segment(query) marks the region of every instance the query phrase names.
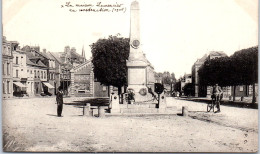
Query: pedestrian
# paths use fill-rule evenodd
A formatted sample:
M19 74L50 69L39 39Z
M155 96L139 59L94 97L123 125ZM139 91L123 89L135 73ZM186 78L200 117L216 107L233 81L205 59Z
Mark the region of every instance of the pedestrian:
M221 100L223 96L222 97L223 93L223 92L220 86L217 85L219 84L215 84L212 89L211 94L212 94L211 97L216 103L217 110L216 113L220 112L220 100Z
M56 96L57 108L57 116L60 117L61 117L63 106L63 92L61 87L59 87L58 90L58 92Z

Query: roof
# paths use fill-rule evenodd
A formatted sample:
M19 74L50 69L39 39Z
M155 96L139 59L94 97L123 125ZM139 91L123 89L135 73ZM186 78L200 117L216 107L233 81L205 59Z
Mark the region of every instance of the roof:
M74 56L78 58L85 58L83 56L79 54L75 51L71 51L71 56L73 57Z
M44 53L42 52L39 52L35 50L35 52L39 54L45 58L48 59L50 58Z
M209 56L219 56L224 57L222 56L227 56L227 54L222 51L211 51L209 54Z
M206 60L207 56L207 55L206 53L203 57L198 60L198 61L203 62Z
M38 65L32 62L28 57L27 55L26 60L26 64L35 66L39 66Z
M91 72L91 67L89 68L85 67L87 68L80 69L79 71L76 72L75 70L75 74L90 74Z
M49 53L54 59L56 61L61 64L62 64L62 59L61 61L59 54L60 56L60 52L49 52Z
M30 59L29 58L27 55L26 60L26 64L29 65L40 67L48 67L41 62L40 57L38 61L36 58Z
M15 52L23 54L25 54L27 53L21 50L15 50L11 52L15 53L13 52Z
M186 77L193 76L191 74L185 74L184 77Z
M48 67L42 63L40 59L37 64L38 64L38 66L44 67Z

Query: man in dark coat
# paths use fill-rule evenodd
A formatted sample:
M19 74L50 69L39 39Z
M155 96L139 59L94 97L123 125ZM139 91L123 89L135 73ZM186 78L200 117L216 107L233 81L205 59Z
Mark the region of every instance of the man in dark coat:
M63 106L63 92L61 88L62 87L59 87L58 92L56 96L57 106L57 116L60 117L61 117Z
M219 84L215 84L212 89L211 92L212 95L211 98L216 101L216 105L217 109L216 113L220 112L220 102L223 96L223 92L220 86L217 85Z

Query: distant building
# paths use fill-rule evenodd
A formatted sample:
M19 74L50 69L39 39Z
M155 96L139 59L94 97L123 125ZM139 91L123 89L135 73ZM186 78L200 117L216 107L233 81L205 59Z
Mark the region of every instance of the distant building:
M3 94L2 98L12 98L13 94L13 61L13 57L11 47L11 42L6 40L6 39L5 35L2 39L2 80L3 88L2 86Z
M64 90L65 95L68 95L70 90L71 81L71 71L73 68L78 66L86 62L85 52L83 47L82 51L82 55L81 55L77 53L75 48L70 48L69 46L65 46L64 51L65 52L49 52L49 55L53 58L55 65L55 78L56 86L55 88L57 92L57 88L60 87Z
M70 95L80 96L89 97L93 97L94 95L94 74L92 68L92 64L90 61L86 61L80 65L73 67L70 72L71 72L71 84L69 92L70 92Z
M54 87L48 82L49 70L49 58L46 54L46 51L40 52L40 47L38 46L27 46L29 45L22 47L22 50L26 52L27 57L28 57L26 62L29 69L28 71L29 75L32 79L33 77L33 82L28 82L27 84L28 90L26 91L32 95L40 95L53 94L53 91ZM30 87L34 87L32 92L32 88Z
M182 79L181 82L181 90L183 90L183 88L186 84L191 83L192 83L192 75L190 74L185 74Z
M162 85L163 81L163 77L162 73L154 73L155 83L161 83Z

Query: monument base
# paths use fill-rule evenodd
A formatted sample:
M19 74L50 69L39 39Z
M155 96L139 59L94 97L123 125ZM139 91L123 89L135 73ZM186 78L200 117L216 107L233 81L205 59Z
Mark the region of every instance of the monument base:
M137 103L147 103L152 101L153 99L152 95L149 93L148 92L148 88L146 86L142 85L129 85L127 89L131 89L133 90L135 95L134 94L135 102L134 100L135 105Z

